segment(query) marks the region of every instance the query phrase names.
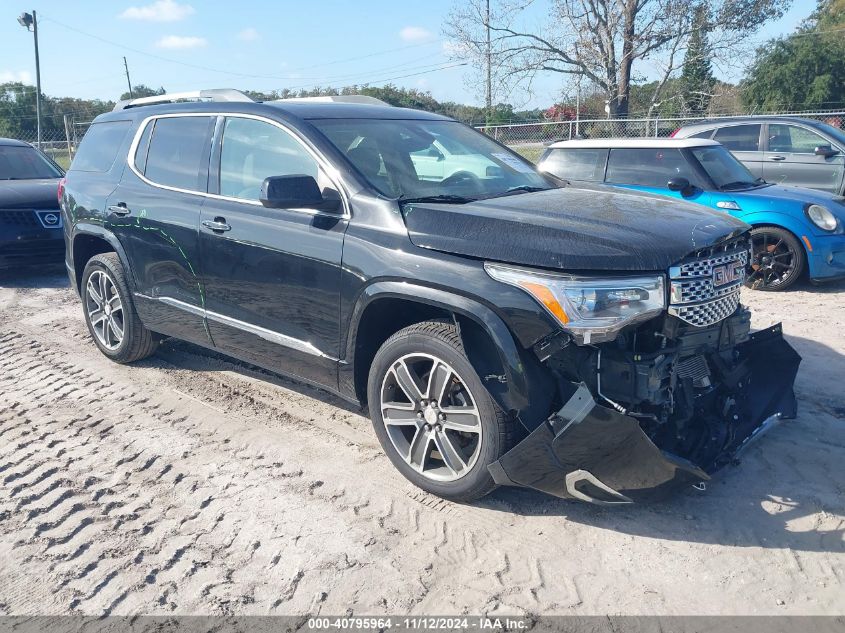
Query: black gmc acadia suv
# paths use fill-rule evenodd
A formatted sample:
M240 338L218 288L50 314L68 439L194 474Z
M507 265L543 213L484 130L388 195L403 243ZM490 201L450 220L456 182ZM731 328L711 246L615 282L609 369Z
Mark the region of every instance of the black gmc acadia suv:
M568 187L480 132L443 116L376 103L363 97L255 103L237 91L215 90L122 102L92 124L67 175L61 201L65 227L67 267L94 342L111 359L125 364L152 355L162 337L177 337L318 386L368 407L377 437L396 468L419 488L463 502L488 494L497 484L531 487L554 495L610 505L645 499L683 485L700 485L779 418L796 415L792 385L801 359L783 339L780 326L753 333L740 294L749 249L747 226L727 215L648 195Z

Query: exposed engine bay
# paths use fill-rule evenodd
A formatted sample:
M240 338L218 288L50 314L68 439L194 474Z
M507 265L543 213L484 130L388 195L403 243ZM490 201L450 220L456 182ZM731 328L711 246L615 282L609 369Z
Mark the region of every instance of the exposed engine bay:
M618 503L651 497L678 484L696 484L735 459L742 449L775 418L792 418L797 410L792 387L801 358L783 338L780 324L751 334L749 311L740 305L730 317L708 327L696 327L668 313L622 332L614 341L597 345L576 345L564 335L543 343L537 354L559 380L559 410L490 468L497 482L533 487L552 494L601 503Z
M691 326L672 316L666 315L619 336L614 342L594 347L568 345L547 361L558 374L576 383L585 383L597 398L620 412L637 419L645 432L660 448L699 464L707 473L716 470L732 458L726 448L733 447L745 416L743 400L753 379L750 362L740 357L739 345L749 340L751 314L741 307L734 315L711 327L702 328ZM794 417L794 401L786 407L782 417Z

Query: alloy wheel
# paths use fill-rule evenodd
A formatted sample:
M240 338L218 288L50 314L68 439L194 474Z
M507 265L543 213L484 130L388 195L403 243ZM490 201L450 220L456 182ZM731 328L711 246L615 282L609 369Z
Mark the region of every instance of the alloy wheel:
M124 319L123 306L115 283L107 273L101 270L95 270L90 275L86 284L85 301L86 313L95 336L100 344L108 350L116 350L123 341L124 333Z
M480 415L474 398L460 375L445 361L429 354L416 353L403 356L391 365L382 382L380 408L384 425L393 447L403 460L423 476L436 481L454 481L466 475L475 465L481 449L482 427Z
M781 236L764 231L760 231L752 235L752 254L746 281L746 285L754 289L768 288L774 288L782 284L790 278L799 261L799 256Z

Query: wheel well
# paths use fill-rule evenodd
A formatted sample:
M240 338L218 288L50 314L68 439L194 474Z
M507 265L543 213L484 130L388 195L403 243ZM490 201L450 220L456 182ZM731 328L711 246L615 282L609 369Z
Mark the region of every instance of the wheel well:
M370 366L377 351L388 338L400 330L413 324L434 319L453 318L449 311L417 301L395 298L374 299L361 314L355 343L354 364L354 376L356 396L362 404L367 402L367 384Z
M387 339L400 330L413 324L434 319L445 319L455 323L458 328L465 354L490 394L502 408L510 413L516 412L507 405L506 393L511 388L506 379L506 370L493 339L484 326L473 318L464 314L411 299L397 298L375 299L360 316L353 361L354 381L356 398L363 404L367 405L367 383L373 359L378 350ZM531 395L530 406L521 411L528 419L533 419L540 415L546 415L555 391L555 385L536 362L525 362L524 370L530 374Z
M75 237L73 244L73 261L77 290L81 289L82 278L82 274L87 263L93 256L104 253L115 251L114 247L104 239L98 236L82 234Z
M751 224L752 229L761 228L774 228L784 231L792 236L800 244L804 258L804 269L801 274L801 278L807 278L809 275L809 255L807 246L802 237L798 235L787 227L781 225L770 223L763 222Z

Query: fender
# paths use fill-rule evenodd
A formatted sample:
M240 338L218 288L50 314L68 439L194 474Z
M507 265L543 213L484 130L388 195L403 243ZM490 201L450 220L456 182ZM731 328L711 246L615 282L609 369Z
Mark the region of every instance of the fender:
M126 277L130 284L130 290L134 291L136 287L136 281L134 277L134 271L130 265L124 249L116 235L101 224L97 224L89 222L79 222L74 225L71 236L69 237L71 246L70 253L70 257L73 258L73 245L77 237L81 235L87 235L97 237L107 242L117 254L127 274ZM73 286L78 292L79 288L79 280L76 279L75 270L75 263L71 260L67 268Z
M806 236L811 239L818 233L807 221L802 218L796 218L794 214L786 214L775 211L768 210L764 211L752 211L736 217L753 226L764 225L778 226L787 230L794 234L802 244L806 250L806 244L803 243L802 236Z
M352 370L350 361L354 356L360 319L367 306L377 299L388 298L402 298L434 306L470 319L480 325L494 343L503 371L502 383L508 387L491 394L504 411L521 411L528 407L531 381L524 361L510 331L500 317L488 307L477 301L461 295L430 287L397 281L374 282L361 292L351 315L345 355L346 361L341 366L341 371Z

